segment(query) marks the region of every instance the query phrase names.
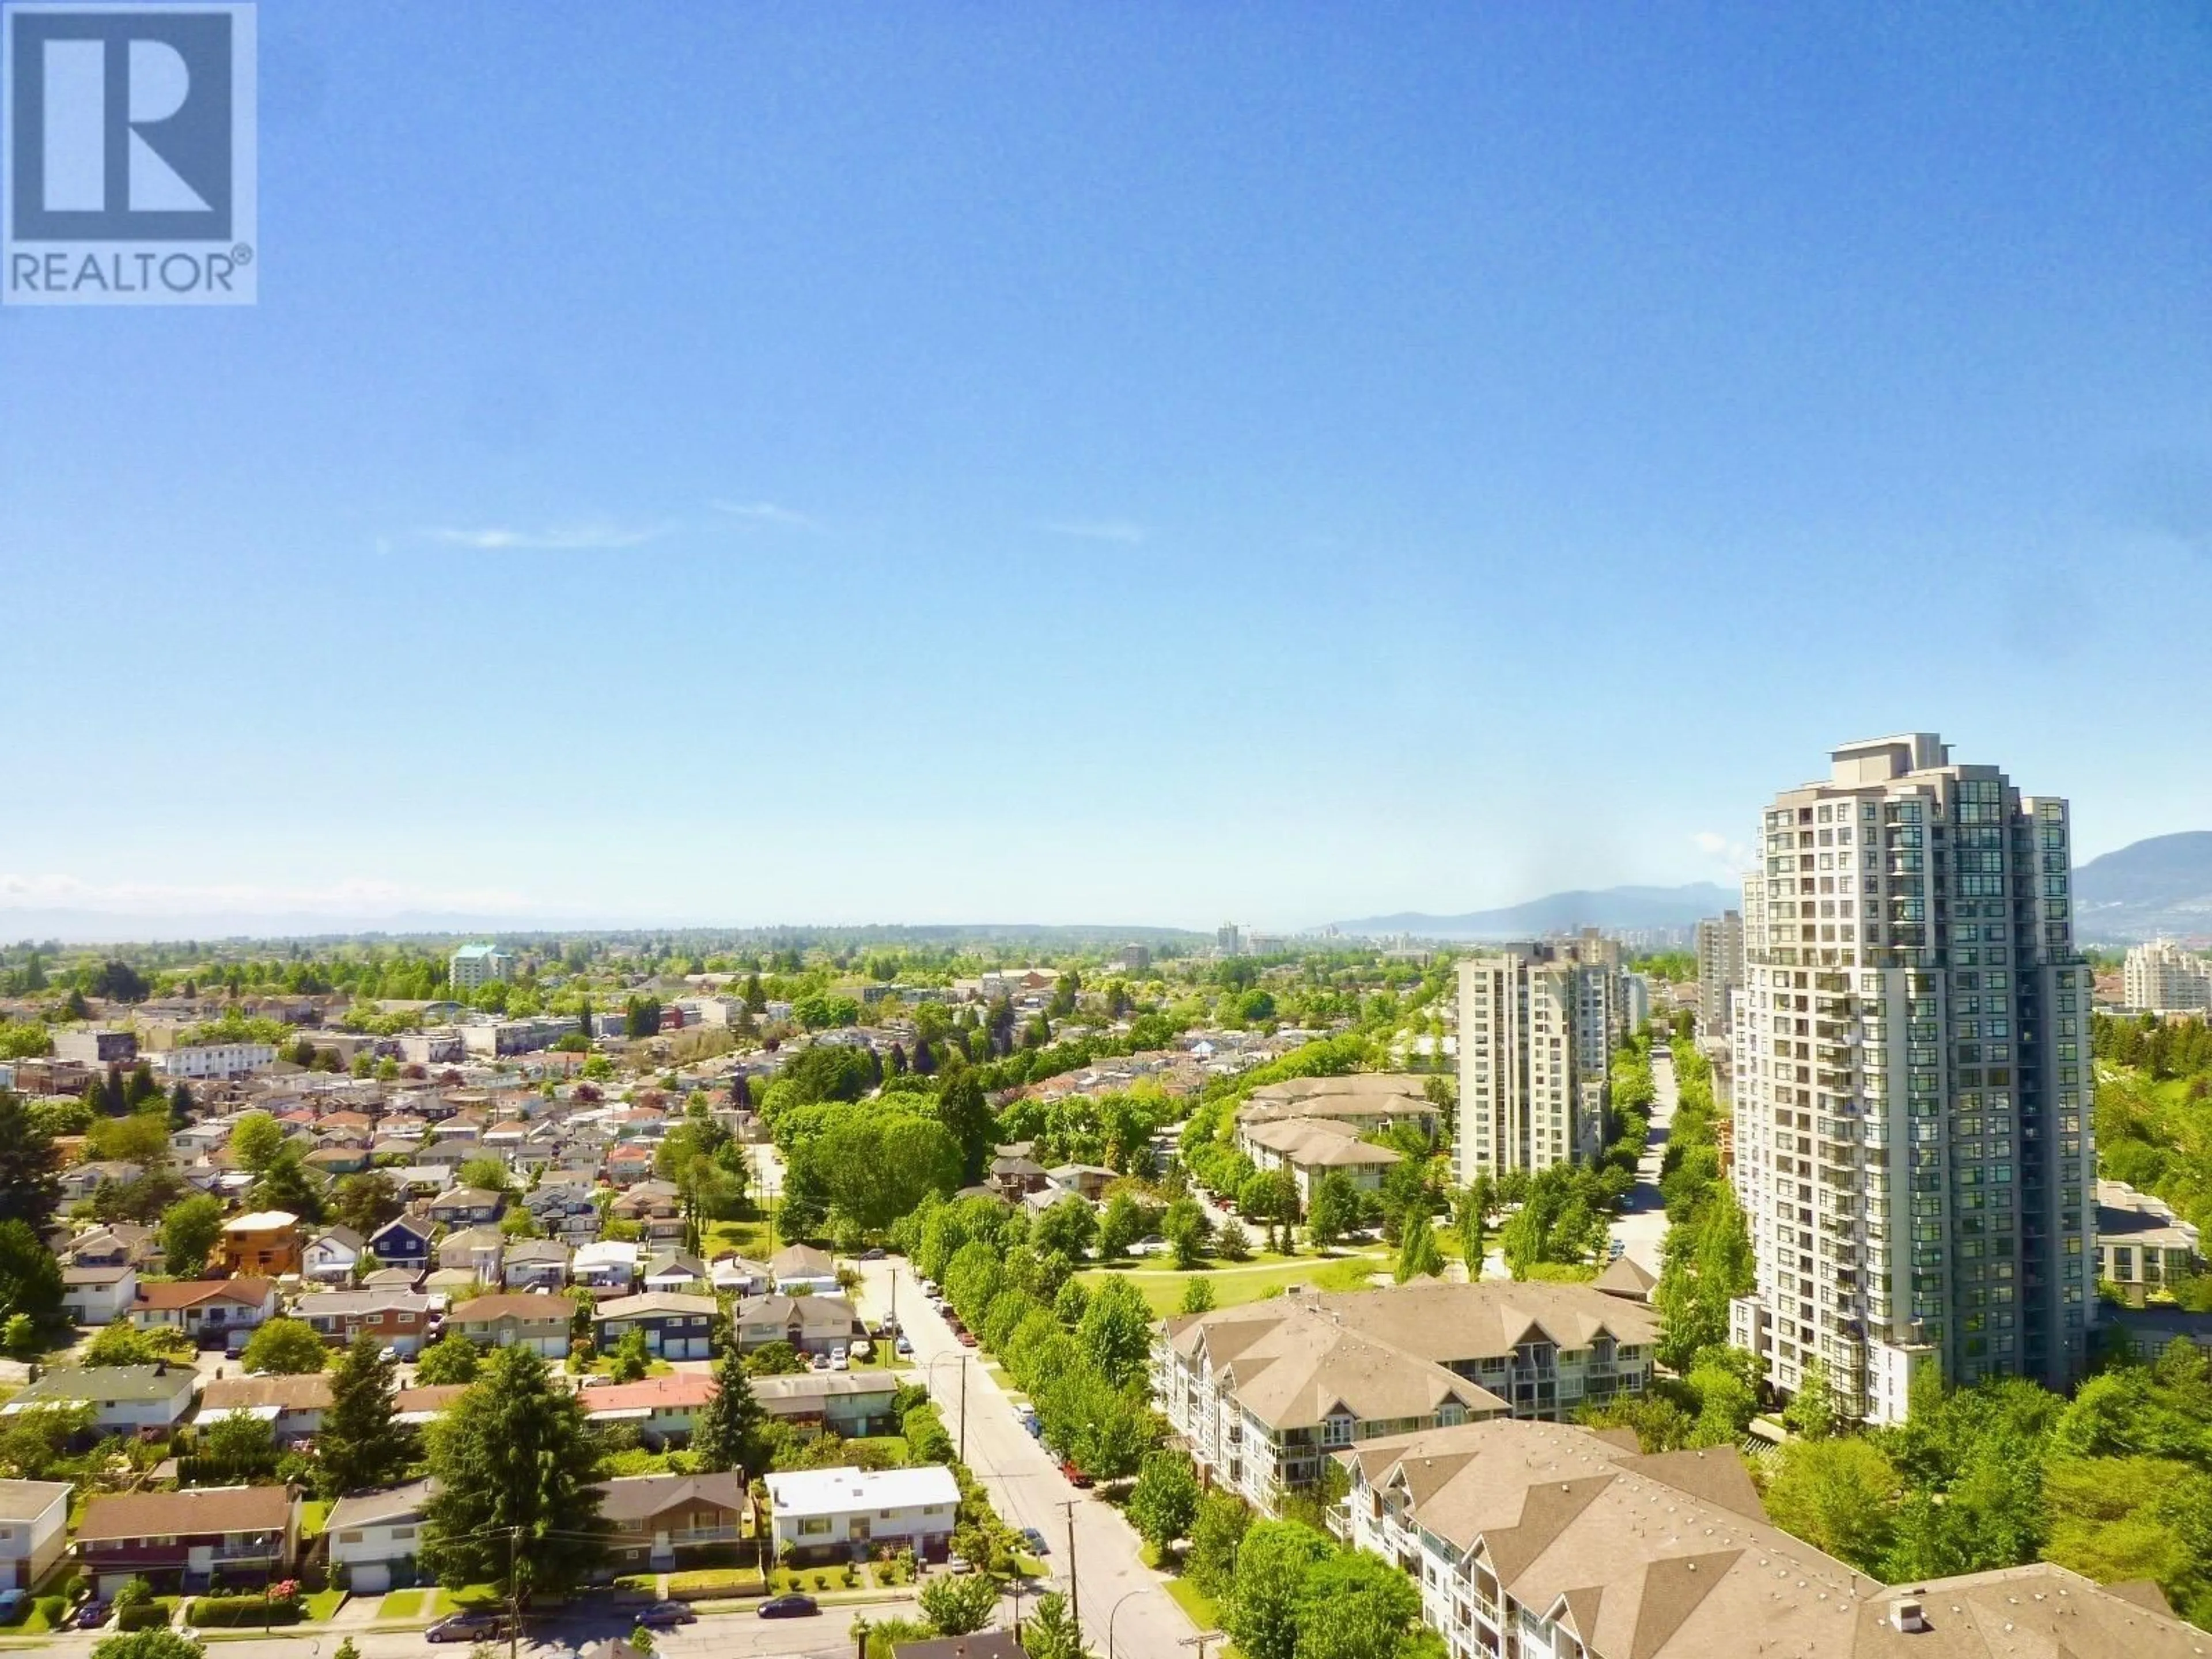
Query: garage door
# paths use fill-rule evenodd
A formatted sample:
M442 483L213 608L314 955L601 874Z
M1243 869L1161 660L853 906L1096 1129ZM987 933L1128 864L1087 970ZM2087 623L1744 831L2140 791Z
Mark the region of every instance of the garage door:
M391 1575L388 1563L360 1563L350 1569L351 1592L362 1595L380 1595L389 1589Z

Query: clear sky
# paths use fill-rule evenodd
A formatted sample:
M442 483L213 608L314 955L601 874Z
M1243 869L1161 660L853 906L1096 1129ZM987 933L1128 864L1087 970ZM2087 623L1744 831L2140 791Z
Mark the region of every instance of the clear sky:
M0 775L0 930L60 908L168 918L445 912L614 921L1076 921L1297 925L1406 908L1458 911L1566 887L1723 878L1760 803L1855 736L1931 728L2035 790L2071 795L2083 853L2212 822L2204 732L2212 476L2212 10L2203 5L884 6L264 2L258 308L0 311L0 691L11 763Z

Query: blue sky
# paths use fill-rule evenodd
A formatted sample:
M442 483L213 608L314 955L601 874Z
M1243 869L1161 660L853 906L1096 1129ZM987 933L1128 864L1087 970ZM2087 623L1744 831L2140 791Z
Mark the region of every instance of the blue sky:
M1720 877L1760 803L1850 737L1931 727L2035 789L2071 795L2085 853L2212 821L2199 740L2212 520L2212 18L2203 6L710 7L263 3L260 305L251 310L0 310L0 692L10 735L0 920L83 908L138 921L452 911L605 921L1091 921L1297 924L1405 908L1461 910L1564 887Z

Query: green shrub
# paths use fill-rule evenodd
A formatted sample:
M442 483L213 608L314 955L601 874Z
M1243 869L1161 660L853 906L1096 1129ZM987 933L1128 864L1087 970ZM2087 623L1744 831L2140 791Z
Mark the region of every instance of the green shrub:
M186 1623L197 1628L210 1628L258 1626L265 1622L276 1626L298 1622L301 1613L298 1601L270 1600L258 1595L204 1596L193 1599L186 1611Z
M766 1586L760 1571L750 1569L718 1569L677 1572L667 1575L667 1595L672 1599L690 1600L763 1595ZM650 1588L652 1581L647 1578L644 1587Z
M158 1602L149 1601L117 1609L116 1620L118 1632L127 1632L165 1626L170 1622L171 1608Z

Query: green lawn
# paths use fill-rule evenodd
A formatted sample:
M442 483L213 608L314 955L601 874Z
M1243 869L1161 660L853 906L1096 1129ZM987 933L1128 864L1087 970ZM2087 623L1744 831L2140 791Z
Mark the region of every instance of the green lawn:
M389 1592L380 1601L376 1615L378 1621L410 1620L431 1617L425 1604L434 1598L438 1592L419 1589L404 1589Z
M763 1261L769 1252L768 1224L764 1218L760 1219L718 1221L708 1223L702 1233L703 1255L709 1261L726 1252L733 1252L751 1261Z
M301 1504L300 1512L300 1534L303 1540L320 1536L326 1528L327 1516L332 1504L325 1500L308 1500Z
M1220 1629L1218 1605L1199 1588L1193 1580L1186 1577L1171 1577L1165 1583L1166 1591L1202 1632Z
M1211 1279L1217 1307L1231 1307L1258 1300L1270 1291L1303 1285L1326 1291L1366 1289L1368 1276L1388 1267L1388 1258L1379 1252L1334 1258L1308 1257L1260 1267L1243 1267L1184 1273L1143 1271L1120 1273L1141 1291L1153 1314L1163 1316L1180 1310L1184 1285L1194 1277ZM1077 1276L1092 1287L1116 1270L1091 1268Z
M304 1596L301 1604L303 1618L309 1622L326 1622L336 1614L347 1598L347 1592L333 1589Z

